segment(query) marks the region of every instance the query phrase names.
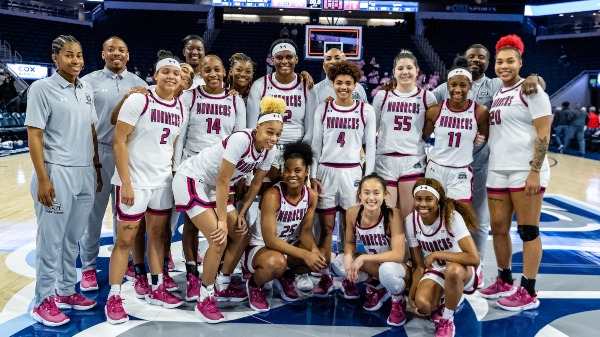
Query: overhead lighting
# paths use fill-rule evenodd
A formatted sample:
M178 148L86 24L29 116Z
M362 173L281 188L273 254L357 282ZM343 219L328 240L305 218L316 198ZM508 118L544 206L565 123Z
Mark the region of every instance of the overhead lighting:
M559 14L560 17L563 17L565 15L563 14Z
M283 11L282 7L281 9L280 7L279 11Z
M352 11L348 11L348 13L352 13Z

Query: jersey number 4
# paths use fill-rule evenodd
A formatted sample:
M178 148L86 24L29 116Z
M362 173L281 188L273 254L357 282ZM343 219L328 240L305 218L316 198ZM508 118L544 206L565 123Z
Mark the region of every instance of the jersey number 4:
M207 133L210 134L214 132L214 133L219 134L221 129L220 123L220 119L218 118L208 118L206 119L207 125Z
M337 140L337 143L340 144L340 147L344 147L345 143L345 132L340 132Z

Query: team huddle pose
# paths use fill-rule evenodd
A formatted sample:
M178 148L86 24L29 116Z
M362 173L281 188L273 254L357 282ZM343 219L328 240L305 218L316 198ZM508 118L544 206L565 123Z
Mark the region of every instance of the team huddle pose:
M104 310L109 324L129 321L120 291L132 252L135 295L151 304L171 309L193 300L198 317L209 324L225 321L217 301L247 302L254 311L265 312L271 308L264 291L273 285L284 301L292 302L308 296L329 297L335 290L334 274L342 278L340 289L345 300L360 299L358 283L366 283L365 311L379 310L387 299L393 300L387 322L391 327L405 325L408 306L417 317L427 317L435 324L437 337L455 336L454 315L465 295L479 290L483 298L498 299L498 307L515 312L539 307L535 286L542 250L539 228L542 198L550 173L546 157L551 123L550 101L539 76L519 77L524 47L518 36L505 36L496 43L495 69L498 79L490 80L483 74L491 57L485 47L475 44L456 60L446 83L432 93L418 88L415 83L419 70L416 57L408 50L400 50L393 63L395 83L375 95L372 107L359 87L360 69L335 48L324 54L323 68L328 78L314 87L308 74L296 74L297 48L292 40L279 39L270 46L275 72L253 81L255 63L242 52L229 58L229 71L217 55L205 55L203 39L192 34L183 40L183 63L170 52L161 51L154 72L155 86L147 87L125 68L129 57L126 42L115 36L103 42L104 69L79 79L84 60L80 43L71 36L60 36L52 42L52 58L58 69L54 75L31 85L26 121L31 156L35 169L31 187L38 224L36 294L32 317L45 325L58 326L70 320L60 309L89 310L97 303L77 293L75 261L80 243L83 267L81 291L98 290L96 265L102 216L112 194L115 219L115 241L110 261L108 298ZM170 244L180 213L184 213L183 246L187 279L185 297L176 296L177 284L169 275ZM481 234L487 237L488 205L498 272L493 284L483 289ZM515 287L511 269L512 245L509 232L515 212L524 254L524 268L519 287ZM342 254L332 254L332 239L339 211L338 234L343 240ZM231 279L238 263L246 273L244 285ZM203 257L198 254L199 231L209 244ZM249 210L259 196L257 217L249 218ZM435 145L428 153L426 143L435 131ZM314 286L309 272L320 273L320 280ZM479 187L487 176L487 194ZM144 254L151 274L148 280Z

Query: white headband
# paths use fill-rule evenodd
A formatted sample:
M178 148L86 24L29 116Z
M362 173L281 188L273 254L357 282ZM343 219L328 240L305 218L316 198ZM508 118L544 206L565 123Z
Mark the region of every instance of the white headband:
M452 70L448 75L448 80L452 77L456 75L462 75L466 76L472 83L472 76L470 72L466 70L461 68L459 68Z
M275 56L278 52L285 51L287 51L286 50L291 52L295 55L297 55L296 50L291 44L287 43L278 43L272 50L271 55Z
M181 70L181 68L180 63L176 60L172 58L164 58L159 61L156 66L156 72L158 72L162 67L167 66L174 66L180 70Z
M440 198L440 195L437 190L436 190L432 187L428 185L418 185L414 190L413 196L415 196L417 192L422 191L427 191L433 194L438 200L439 202Z
M270 121L278 121L283 122L283 119L281 114L277 113L269 113L271 114L266 114L262 116L258 119L257 124L261 124Z

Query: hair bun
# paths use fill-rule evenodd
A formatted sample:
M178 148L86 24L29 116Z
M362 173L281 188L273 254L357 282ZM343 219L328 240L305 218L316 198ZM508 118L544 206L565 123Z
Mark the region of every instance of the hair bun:
M260 109L261 113L277 113L282 114L286 111L287 107L285 102L283 99L270 96L264 96L260 102Z
M510 47L518 50L521 55L523 54L524 50L524 45L520 37L516 35L512 34L513 35L508 35L503 37L499 39L496 45L496 53L500 51L502 49L508 47Z

